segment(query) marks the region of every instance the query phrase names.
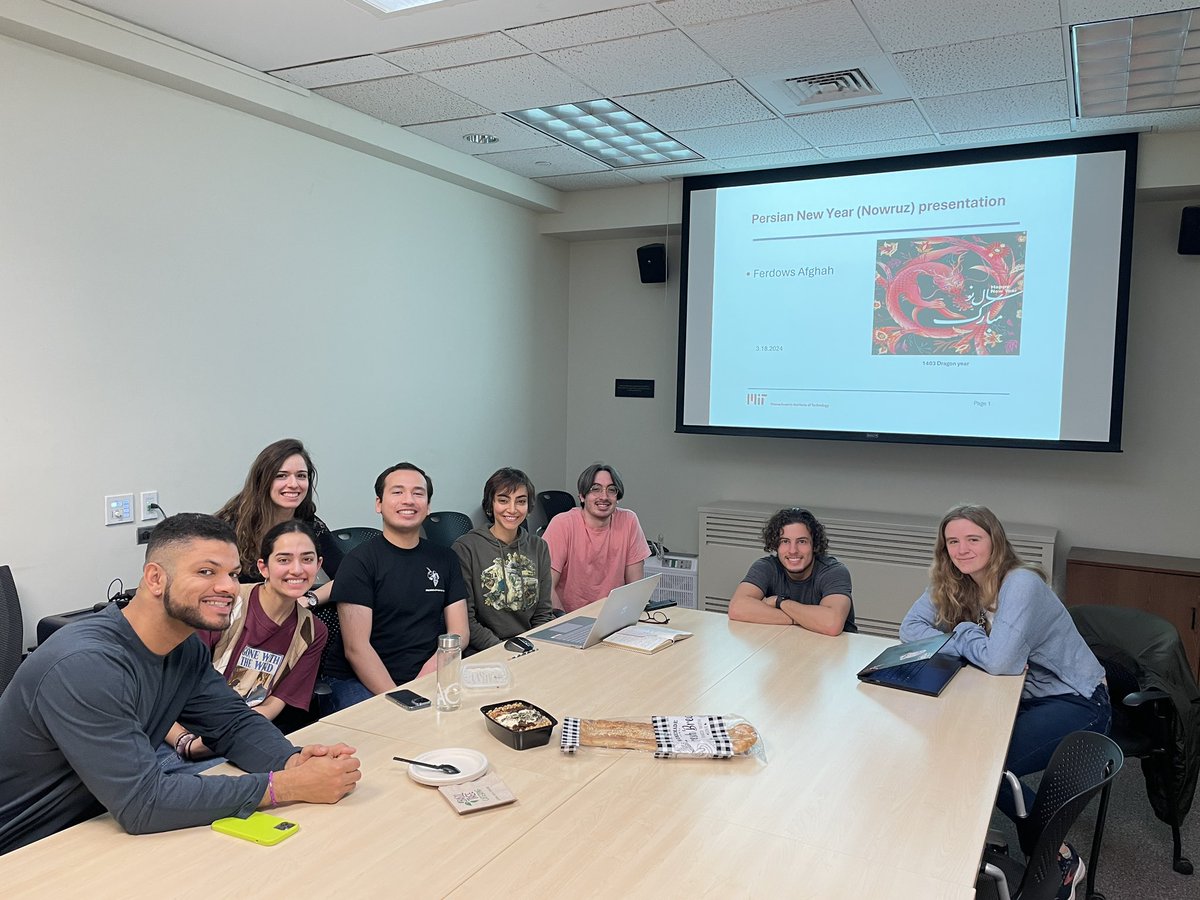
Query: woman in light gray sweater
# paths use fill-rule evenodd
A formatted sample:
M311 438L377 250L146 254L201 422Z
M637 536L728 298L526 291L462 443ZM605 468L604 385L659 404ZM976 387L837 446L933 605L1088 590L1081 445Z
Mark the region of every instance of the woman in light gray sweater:
M985 506L963 505L951 509L941 521L930 571L931 584L906 615L900 629L900 640L909 642L948 632L954 634L941 651L958 655L994 676L1025 674L1025 681L1004 767L1019 777L1043 770L1062 738L1078 729L1107 733L1112 716L1104 670L1080 635L1072 619L1039 570L1023 563L1011 546L997 517ZM1074 885L1081 883L1085 866L1066 844L1060 861L1064 876L1064 896L1073 897ZM1016 807L1008 789L1000 790L998 805L1012 819ZM1024 786L1026 809L1031 808L1035 793Z

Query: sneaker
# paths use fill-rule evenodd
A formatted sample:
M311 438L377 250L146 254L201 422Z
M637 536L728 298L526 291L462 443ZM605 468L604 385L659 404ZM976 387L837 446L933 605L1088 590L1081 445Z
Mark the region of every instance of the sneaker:
M1056 896L1057 900L1076 900L1077 890L1081 899L1084 895L1084 884L1086 876L1086 867L1082 859L1072 845L1066 844L1068 855L1059 854L1058 859L1059 868L1062 875L1062 884Z

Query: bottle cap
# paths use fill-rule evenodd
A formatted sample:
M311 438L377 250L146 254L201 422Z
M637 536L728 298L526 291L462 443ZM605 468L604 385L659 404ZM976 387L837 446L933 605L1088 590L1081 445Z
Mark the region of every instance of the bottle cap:
M459 635L455 634L448 634L444 635L440 635L438 641L438 648L441 650L448 650L461 649L461 639Z

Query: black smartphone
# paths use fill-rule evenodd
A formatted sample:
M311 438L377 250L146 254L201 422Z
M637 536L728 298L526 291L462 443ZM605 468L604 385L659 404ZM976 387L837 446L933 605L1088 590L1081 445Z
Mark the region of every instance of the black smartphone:
M430 706L430 700L410 690L403 689L386 694L387 698L400 705L406 709L411 711L425 708Z

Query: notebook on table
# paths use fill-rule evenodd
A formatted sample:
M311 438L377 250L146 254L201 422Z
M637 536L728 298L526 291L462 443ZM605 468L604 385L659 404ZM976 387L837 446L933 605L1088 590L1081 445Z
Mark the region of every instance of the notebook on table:
M949 682L965 664L965 660L955 655L938 653L940 649L950 640L951 634L942 634L937 636L888 648L859 672L857 677L863 682L911 691L931 696L938 696Z
M643 579L614 589L605 600L597 617L581 616L557 621L543 630L529 634L530 638L579 649L590 648L615 632L637 622L660 578L660 574L654 574Z

